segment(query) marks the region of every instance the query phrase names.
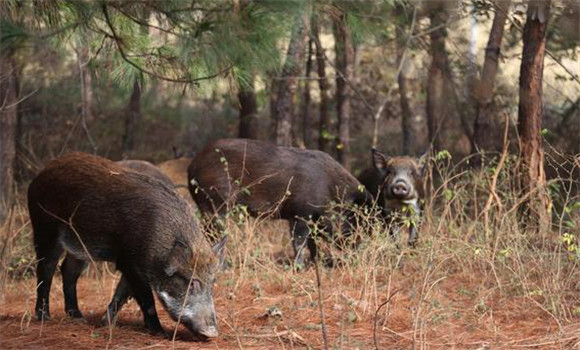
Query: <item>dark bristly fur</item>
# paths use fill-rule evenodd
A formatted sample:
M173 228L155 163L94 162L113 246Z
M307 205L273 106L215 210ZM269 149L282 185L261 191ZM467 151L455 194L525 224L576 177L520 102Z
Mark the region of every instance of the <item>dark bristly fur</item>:
M36 311L38 319L49 318L49 294L52 280L60 255L66 253L62 268L65 302L65 311L72 317L82 317L77 304L76 281L90 260L114 262L123 275L108 311L108 320L113 320L116 313L131 295L136 299L142 310L146 327L154 332L163 331L155 310L152 288L157 294L174 320L193 307L196 311L181 317L181 321L195 334L210 337L218 335L212 293L214 274L218 268L218 257L198 227L191 207L169 186L153 178L125 168L106 159L82 153L70 153L49 163L31 183L28 190L28 203L38 261L37 270L38 285ZM222 244L216 247L221 254ZM190 288L190 277L194 283Z
M188 180L191 194L201 211L208 216L225 213L229 206L235 204L244 205L253 216L262 213L271 213L274 217L289 220L293 231L293 244L296 254L296 263L303 263L302 249L307 245L313 258L316 253L316 246L304 219L312 218L316 220L325 214L331 201L354 203L362 203L368 195L357 180L337 162L324 152L287 147L281 147L265 142L243 139L223 139L208 144L193 160L188 169Z

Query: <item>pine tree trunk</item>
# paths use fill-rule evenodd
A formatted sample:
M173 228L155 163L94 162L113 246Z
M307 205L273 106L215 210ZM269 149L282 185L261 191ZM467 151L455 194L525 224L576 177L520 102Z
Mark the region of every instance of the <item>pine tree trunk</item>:
M302 106L301 110L302 122L301 142L304 147L308 148L310 141L310 132L309 134L310 126L310 115L311 95L310 88L311 84L310 77L312 70L313 62L312 58L313 52L313 41L309 39L308 45L308 49L306 61L306 70L305 75L306 79L304 80L303 89Z
M326 76L326 72L325 68L326 64L324 51L320 39L320 26L316 17L314 15L312 25L312 34L314 38L316 46L316 59L318 78L318 82L320 94L319 119L318 142L318 149L324 152L330 153L330 144L331 136L330 113L329 83Z
M17 81L16 68L16 64L13 52L7 50L0 54L0 159L0 225L4 222L14 200L14 170L16 162L17 124L18 113L17 108L19 90Z
M524 28L522 60L520 74L520 88L518 118L518 130L520 137L520 154L519 183L522 196L529 196L520 209L522 223L527 227L543 231L549 227L550 218L549 207L549 198L545 189L546 181L544 169L544 157L541 134L543 107L542 95L543 65L546 43L546 31L550 7L550 0L538 2L529 2L526 23Z
M446 82L445 71L448 65L448 61L445 46L445 39L447 35L446 27L441 27L440 29L432 31L430 35L431 42L430 47L432 60L428 75L427 92L427 113L429 138L432 143L434 148L438 150L445 148L444 142L442 142L443 122L446 117L448 112L447 107L448 101L446 97ZM444 25L447 16L445 10L441 8L435 8L429 14L432 28Z
M337 114L338 126L338 138L336 148L337 148L338 160L346 169L350 171L350 131L349 127L351 107L350 105L352 92L348 83L353 75L354 51L350 32L345 21L345 15L342 14L333 20L333 28L335 40L336 61L335 65L337 70L336 87Z
M142 119L141 108L141 87L139 83L138 79L135 79L133 86L133 90L128 104L126 108L125 115L125 124L124 133L122 137L122 148L124 153L130 152L135 149L135 137L137 126Z
M486 49L484 63L480 79L476 84L474 93L476 114L473 131L474 131L472 152L496 152L500 151L502 146L500 121L493 108L493 89L498 69L501 47L505 24L510 3L509 1L503 1L495 4L495 14Z
M274 108L276 144L283 146L291 146L292 142L292 124L293 116L295 112L294 107L295 105L294 100L298 86L298 78L302 71L302 64L305 51L305 37L307 33L308 18L304 10L296 19L294 28L287 52L287 55L282 72L281 79L276 83L277 87L277 97Z
M90 70L88 66L89 60L89 51L88 44L82 39L78 53L78 61L81 89L81 97L82 101L81 110L85 123L90 123L94 120L93 107L93 100L92 77Z
M256 139L258 138L257 118L257 105L256 96L254 90L254 84L253 80L249 84L250 86L244 88L240 87L240 91L238 92L239 112L239 138Z
M403 62L401 69L397 78L398 82L398 87L400 99L401 115L402 141L403 154L410 154L412 148L411 143L412 119L412 111L409 100L409 88L407 63ZM401 66L401 62L404 58L404 53L407 48L406 45L406 37L403 30L397 28L396 32L397 50L397 66ZM402 3L397 3L395 11L396 10L397 17L401 19L405 18L405 10ZM404 21L404 28L406 25L407 21Z

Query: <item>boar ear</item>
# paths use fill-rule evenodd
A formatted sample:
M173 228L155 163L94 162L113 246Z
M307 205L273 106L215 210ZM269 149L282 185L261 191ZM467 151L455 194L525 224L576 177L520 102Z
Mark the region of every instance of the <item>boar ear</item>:
M374 148L371 148L372 158L373 164L376 170L378 170L383 175L386 171L387 162L388 158L386 155Z
M219 259L219 263L220 269L224 262L225 258L225 249L226 243L228 239L228 235L225 235L221 240L221 241L213 246L212 249Z
M418 169L420 176L422 176L427 165L429 160L430 154L430 149L428 150L418 158Z
M178 268L187 262L189 254L191 255L190 249L183 243L179 241L176 241L171 251L169 260L167 264L164 269L165 274L170 277L174 275Z

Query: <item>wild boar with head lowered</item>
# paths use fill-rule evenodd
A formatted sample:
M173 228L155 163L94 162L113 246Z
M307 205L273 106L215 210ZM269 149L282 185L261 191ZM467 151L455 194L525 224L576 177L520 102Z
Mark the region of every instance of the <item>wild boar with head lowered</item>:
M312 259L316 257L316 245L305 220L317 220L326 214L332 201L352 203L362 203L370 196L353 176L326 153L319 151L277 146L266 142L244 139L223 139L208 144L192 161L188 169L188 179L191 195L203 214L208 217L214 217L225 212L231 204L245 205L249 213L255 216L266 213L278 218L289 220L293 238L293 247L296 253L295 262L300 265L304 262L303 249L307 245Z
M141 160L123 160L116 163L127 168L152 177L162 182L171 187L175 186L174 185L173 181L159 168L153 164L147 161Z
M77 301L76 282L89 260L114 262L122 275L108 313L111 318L131 295L136 299L142 311L146 327L153 332L163 331L156 312L152 290L158 295L163 305L173 319L178 319L192 332L202 338L216 337L218 333L213 296L213 286L225 240L212 247L199 229L191 207L170 187L154 178L127 169L106 159L82 153L71 153L48 163L30 185L28 191L28 206L34 234L34 245L38 261L36 273L38 282L36 313L38 319L49 319L49 295L53 276L61 254L66 254L61 267L66 313L73 317L82 317Z
M358 177L359 180L374 197L382 211L382 214L386 221L390 221L394 218L396 213L403 214L411 214L417 218L421 213L421 201L424 197L423 172L429 154L425 154L418 159L406 156L390 157L373 148L371 149L373 166L364 170ZM417 229L415 223L411 220L409 231L408 244L412 246L416 243L418 236ZM400 220L394 224L400 228L401 224Z

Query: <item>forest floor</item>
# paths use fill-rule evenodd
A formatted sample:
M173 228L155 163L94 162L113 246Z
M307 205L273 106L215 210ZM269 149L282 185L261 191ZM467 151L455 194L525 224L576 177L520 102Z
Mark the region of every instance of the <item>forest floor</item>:
M143 327L141 313L135 302L131 301L122 311L116 326L111 328L102 325L100 319L118 278L117 274L105 273L100 278L83 276L79 282L79 302L86 319L74 320L64 316L60 275L55 278L51 295L51 319L42 323L31 317L35 300L35 280L29 279L11 282L7 287L0 308L0 349L148 349L165 348L188 349L263 349L324 348L317 294L315 290L315 272L313 266L306 271L286 272L258 280L251 278L235 286L236 293L232 292L235 271L224 271L215 290L217 311L219 316L220 338L207 342L196 342L184 327L176 325L157 303L160 317L168 336L149 335ZM580 349L580 322L561 323L539 304L535 305L528 297L516 298L502 297L493 287L484 292L487 296L483 302L474 291L480 285L472 283L481 277L459 271L439 281L420 310L413 294L417 291L416 279L404 265L392 280L392 298L375 319L375 312L368 303L358 298L359 291L335 283L347 277L336 272L332 275L322 270L322 297L330 348L347 349L374 349L373 323L377 324L377 341L380 349ZM381 292L376 296L382 303L388 297Z

